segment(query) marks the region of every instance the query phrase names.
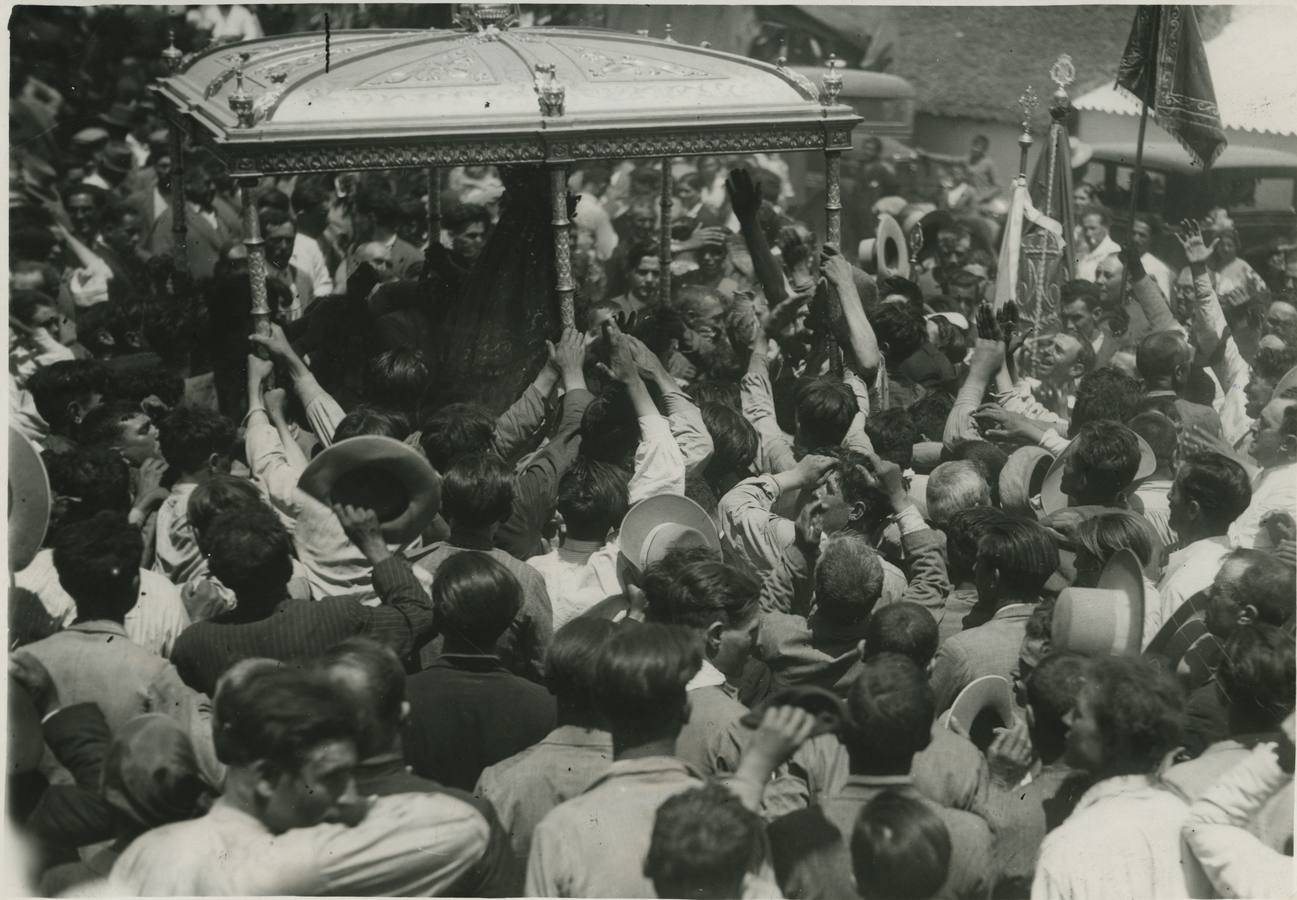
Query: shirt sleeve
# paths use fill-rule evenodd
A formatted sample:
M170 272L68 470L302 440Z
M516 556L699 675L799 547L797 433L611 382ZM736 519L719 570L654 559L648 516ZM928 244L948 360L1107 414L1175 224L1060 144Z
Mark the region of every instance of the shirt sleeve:
M915 603L933 611L938 611L944 606L945 600L952 588L948 576L945 554L945 537L941 532L928 528L917 510L911 505L898 519L902 536L902 544L908 564L910 582L900 600Z
M665 393L664 398L669 426L679 448L687 473L695 470L709 460L714 450L713 441L703 421L699 408L684 394L678 390Z
M518 399L503 413L496 420L493 441L493 449L503 459L512 461L531 440L537 430L541 429L545 416L545 398L533 383L526 388Z
M212 704L208 697L185 684L176 668L169 664L161 669L149 685L147 701L148 711L167 715L174 719L189 736L200 772L208 783L219 790L224 783L225 766L217 757L213 739L212 716Z
M635 455L634 472L629 483L629 502L632 506L641 500L660 494L674 494L683 496L685 492L685 463L679 447L671 432L668 420L658 414L640 417L641 439Z
M1148 333L1167 331L1180 330L1180 326L1171 311L1167 300L1153 278L1147 276L1132 283L1132 292L1148 321Z
M969 680L967 669L962 653L956 651L948 642L939 648L934 659L930 680L936 701L935 708L942 713L951 706L958 694L967 684Z
M377 639L391 647L403 659L434 634L435 618L430 598L415 574L409 561L401 554L394 554L375 566L373 570L374 589L382 603L373 607L358 606L367 619L367 631Z
M245 436L245 451L253 478L274 508L288 517L296 519L300 511L300 504L296 497L297 484L302 472L290 464L277 430L267 422L259 421L248 425Z
M743 376L740 385L742 410L757 432L761 444L759 457L763 462L763 467L769 474L777 474L793 467L796 463L789 439L779 427L776 419L772 388L767 371L756 372L750 371Z
M530 897L556 897L571 896L564 873L564 843L552 823L542 820L534 831L526 871L524 894Z
M728 492L722 499L719 506L720 527L722 544L759 571L763 572L777 565L786 548L794 542L795 530L793 522L772 512L771 507L781 494L773 476L763 475L742 481Z
M310 426L323 448L331 446L338 425L345 416L345 412L337 402L318 382L313 375L308 373L296 380L294 387L297 392Z

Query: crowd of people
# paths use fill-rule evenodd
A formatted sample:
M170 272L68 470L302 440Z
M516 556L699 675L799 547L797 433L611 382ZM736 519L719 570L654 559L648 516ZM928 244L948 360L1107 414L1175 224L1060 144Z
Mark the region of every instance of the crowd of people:
M774 155L586 164L571 174L577 326L546 336L544 356L507 361L532 380L495 404L446 391L474 374L438 368L444 321L482 272L517 180L486 165L439 173L440 233L429 233L424 173L341 173L236 183L198 147L180 158L145 88L154 61L87 51L82 69L54 70L14 45L10 222L10 603L8 822L22 845L24 889L46 895L356 895L883 898L1291 896L1297 573L1297 291L1243 262L1227 210L1175 228L1186 266L1153 255L1162 222L1138 217L1126 246L1110 233L1111 215L1080 187L1072 278L1060 286L1060 330L1036 335L1013 303L994 309L996 235L943 208L924 216L925 254L909 277L860 263L788 213L787 167ZM272 325L253 332L243 210L259 211ZM221 6L171 18L218 41L254 36L247 9ZM990 219L996 178L979 144L969 166ZM872 191L888 166L876 157L846 169ZM173 241L173 216L186 217L186 254ZM658 256L661 216L671 231L670 260ZM172 178L183 178L184 211L173 210Z

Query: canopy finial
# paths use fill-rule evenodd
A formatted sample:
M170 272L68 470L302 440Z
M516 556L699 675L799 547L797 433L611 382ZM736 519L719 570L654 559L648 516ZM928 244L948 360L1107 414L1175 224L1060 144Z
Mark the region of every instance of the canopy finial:
M244 86L244 66L250 57L250 53L241 53L235 71L236 87L227 100L230 109L237 118L239 127L250 128L255 124L254 107L254 98L246 90Z
M175 29L168 29L169 41L169 46L162 51L161 55L166 65L169 74L174 74L178 71L183 55L181 51L176 47L175 40Z
M557 82L555 65L551 63L539 63L535 65L536 75L536 89L543 117L555 117L564 115L566 90L564 86Z
M834 105L843 87L843 78L839 70L845 67L845 63L838 59L835 54L831 53L825 65L826 70L821 80L822 93L821 98L823 105L828 106Z

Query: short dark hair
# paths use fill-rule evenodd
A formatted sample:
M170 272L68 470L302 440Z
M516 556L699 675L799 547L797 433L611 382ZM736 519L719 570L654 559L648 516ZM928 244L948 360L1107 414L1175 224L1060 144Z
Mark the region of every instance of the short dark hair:
M582 540L606 540L611 529L616 528L625 516L629 505L628 494L629 473L617 466L578 456L558 482L557 506L570 537Z
M1272 554L1262 554L1252 560L1239 578L1237 596L1257 609L1257 621L1276 626L1288 624L1297 608L1297 571Z
M325 203L331 203L333 198L333 191L317 179L299 176L295 181L291 197L291 207L294 214L300 216L307 210L311 210Z
M102 363L94 360L64 360L36 370L29 378L25 387L31 393L37 410L50 427L52 432L70 437L73 424L68 415L68 406L80 397L92 393L104 394L107 390L108 372Z
M468 455L478 455L488 451L494 438L495 420L482 405L474 403L453 403L438 409L423 425L420 441L424 453L437 471L444 473L457 458Z
M753 425L741 411L730 406L712 402L701 403L700 413L707 431L713 442L713 452L705 467L706 474L714 481L717 477L734 476L747 477L752 470L759 448L759 438Z
M951 579L972 579L977 558L978 543L986 527L992 523L1003 521L1008 518L1007 514L997 508L982 506L957 510L946 520L941 529L946 536L948 567Z
M1089 422L1104 419L1116 422L1126 422L1138 413L1143 394L1141 383L1116 369L1104 368L1088 372L1078 382L1075 401L1068 429L1070 437L1075 437L1081 427Z
M618 626L608 619L597 616L579 616L565 624L556 631L553 640L546 653L544 670L546 686L559 702L578 712L593 713L595 707L596 677L596 664L602 647L611 638Z
M937 624L932 612L916 603L905 601L888 604L877 610L871 615L865 627L863 659L867 661L885 653L897 654L907 657L925 671L938 649L939 635Z
M877 280L878 295L881 299L891 295L899 295L905 297L914 308L921 308L924 302L922 290L918 284L907 278L897 275L889 275Z
M389 409L399 410L417 421L427 392L431 376L430 368L422 351L412 348L400 347L381 352L367 360L364 382L366 400L375 405Z
M1235 461L1217 453L1197 453L1181 460L1175 475L1175 483L1184 498L1198 503L1204 517L1222 532L1250 507L1252 495L1251 481L1245 469Z
M1070 305L1078 300L1085 302L1086 306L1092 311L1100 307L1102 299L1102 290L1097 283L1079 279L1074 279L1063 284L1060 290L1060 308Z
M126 400L110 399L91 410L84 416L78 428L78 438L81 443L87 446L115 447L120 438L123 424L128 420L142 414L139 403Z
M626 257L626 272L634 272L638 267L640 262L646 257L658 258L659 248L655 242L643 240L630 243Z
M864 535L855 531L847 530L833 535L823 549L814 570L815 600L817 608L828 620L848 625L864 621L874 609L882 594L884 582L884 574L881 559Z
M264 507L263 497L259 489L247 479L227 474L219 474L196 486L190 495L187 506L187 518L192 529L199 535L205 533L215 519L224 513L242 509Z
M610 383L598 392L585 408L580 426L581 442L580 454L590 458L625 466L631 463L640 439L638 419L625 387L619 383Z
M53 538L53 560L59 583L76 605L78 618L83 620L104 619L120 622L137 602L140 565L144 547L139 529L131 526L122 512L102 510L90 517L61 527Z
M337 741L358 743L357 724L335 687L319 672L296 668L276 667L255 671L238 683L224 682L213 699L213 738L218 759L229 766L246 766L263 759L281 773L299 773L314 749L326 743Z
M657 896L722 898L738 896L746 873L762 851L763 824L759 816L747 809L733 792L720 784L708 783L670 797L658 807L643 871L653 883Z
M262 225L264 224L266 214L270 212L287 215L291 206L289 196L274 187L258 193L255 199L255 204L261 216ZM278 224L283 224L282 219Z
M351 711L357 722L358 756L363 760L387 751L393 746L401 724L406 678L401 661L392 648L371 638L356 636L347 639L325 651L319 660L320 668L339 693L346 695Z
M395 197L386 188L364 187L357 191L355 197L355 207L359 212L372 216L377 224L383 227L394 227L401 222L401 215L399 205Z
M1101 514L1089 517L1077 525L1073 534L1073 540L1076 546L1105 564L1114 554L1123 549L1131 549L1138 558L1142 567L1151 567L1161 548L1161 542L1148 521L1140 514L1127 510L1114 509Z
M881 459L892 462L904 469L909 469L913 462L913 449L917 436L917 430L908 410L899 407L881 411L868 417L865 428L868 437L876 453Z
M475 203L466 203L462 202L445 211L442 217L442 224L449 232L454 233L462 231L472 224L481 224L485 228L489 229L491 225L491 215L485 207Z
M260 227L264 230L286 226L295 226L295 222L286 209L272 208L266 208L260 214Z
M751 620L759 611L760 583L745 571L712 558L695 559L679 568L670 579L646 577L644 586L649 605L648 614L651 621L683 626L692 629L705 629L718 620L731 627ZM649 567L650 571L670 565L666 559Z
M932 724L936 714L934 693L923 670L910 658L894 653L882 653L865 662L849 690L847 701L849 723L844 739L853 770L864 765L870 774L904 774L909 773L913 756L930 744Z
M1232 734L1274 731L1294 708L1297 677L1294 642L1291 635L1281 627L1260 623L1252 623L1238 627L1226 641L1223 662L1216 675L1229 701L1229 712Z
M151 396L155 396L169 406L176 406L183 400L185 389L185 379L176 369L160 368L145 368L110 372L108 393L115 398L139 402Z
M1155 457L1160 464L1169 464L1174 457L1179 441L1179 436L1176 424L1168 415L1156 409L1150 409L1140 413L1128 421L1130 429L1145 441L1153 451Z
M1273 384L1277 383L1288 371L1297 366L1297 347L1290 347L1286 345L1279 347L1267 346L1259 347L1251 363L1251 369L1253 376L1258 376Z
M840 445L859 409L859 404L851 387L838 378L824 376L803 379L798 382L796 392L796 410L799 441L802 446L811 449L836 447Z
M869 318L888 367L895 367L921 348L927 337L926 324L920 315L908 304L882 304Z
M618 628L601 649L595 664L595 698L598 709L616 740L633 742L650 737L678 734L686 719L688 704L686 687L703 664L700 643L690 630L676 626L647 623Z
M948 829L938 814L924 801L887 789L862 806L850 839L852 868L860 897L884 897L890 900L925 900L936 895L948 877L952 848Z
M235 429L227 419L219 413L198 407L180 406L172 410L159 424L159 443L165 461L180 472L188 474L202 468L213 454L230 456L235 438Z
M1070 448L1075 466L1084 472L1086 481L1096 492L1116 494L1130 486L1139 468L1140 450L1137 437L1128 427L1112 420L1097 420L1086 423L1075 436Z
M403 411L380 408L368 405L361 405L354 408L341 419L335 429L332 442L336 443L356 436L378 436L387 437L397 440L404 440L412 431L410 421Z
M203 535L203 548L208 557L210 571L228 588L234 592L241 604L258 600L274 603L282 600L292 573L292 540L276 513L267 506L260 505L231 509L215 517Z
M440 565L433 582L432 601L442 623L444 632L488 652L510 626L522 605L523 596L520 582L504 565L485 553L465 550L452 556Z
M929 392L909 406L908 410L918 435L922 439L932 441L942 441L946 422L954 404L954 399L947 391L935 390Z
M1007 516L1005 519L987 524L978 542L977 558L996 569L1003 590L1025 600L1036 597L1058 567L1059 561L1057 545L1048 531L1037 522Z
M688 389L689 395L701 409L707 404L715 404L742 411L741 387L738 382L727 380L703 380L691 383Z
M1111 656L1091 659L1086 667L1084 692L1090 696L1103 747L1103 776L1146 774L1154 772L1166 754L1180 743L1183 726L1183 697L1174 676L1161 664L1141 657Z
M514 497L513 471L501 458L492 452L476 456L464 456L457 459L443 475L442 490L442 510L446 519L464 526L482 528L506 521L512 513Z
M1026 698L1033 711L1032 739L1042 757L1051 760L1061 755L1065 745L1068 727L1064 719L1073 709L1084 682L1088 662L1085 657L1074 653L1051 653L1042 660L1028 676L1025 685Z
M1111 220L1110 214L1104 206L1097 204L1092 204L1084 207L1078 212L1077 217L1078 222L1089 216L1098 216L1103 224L1108 224Z
M1193 357L1193 350L1183 335L1175 331L1160 331L1148 334L1140 342L1136 350L1136 367L1141 377L1147 379L1171 376L1177 367L1191 361Z
M129 466L119 453L107 447L77 447L65 453L43 452L42 457L52 490L58 497L72 500L61 512L59 527L84 519L103 511L112 511L124 514L130 509L131 501Z

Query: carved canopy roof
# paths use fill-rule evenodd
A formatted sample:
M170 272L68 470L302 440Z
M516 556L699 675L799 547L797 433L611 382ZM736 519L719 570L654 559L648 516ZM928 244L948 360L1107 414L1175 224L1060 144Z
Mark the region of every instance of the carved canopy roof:
M175 121L224 160L234 175L405 167L807 150L850 149L850 131L860 120L847 105L821 104L818 88L798 73L735 55L664 40L609 31L550 28L488 29L484 31L420 31L364 30L282 36L217 47L185 60L154 88ZM251 102L242 119L231 110L230 97L237 94L235 105ZM553 102L561 87L561 114Z

